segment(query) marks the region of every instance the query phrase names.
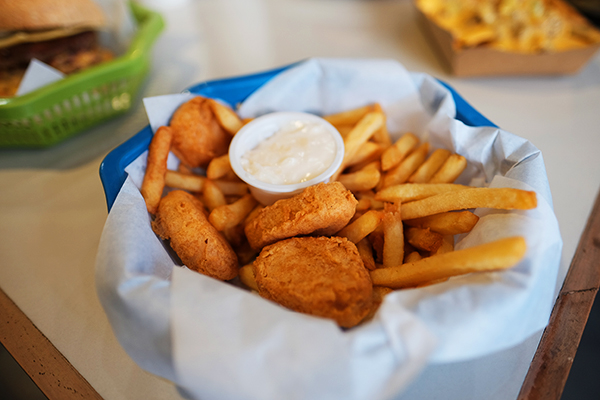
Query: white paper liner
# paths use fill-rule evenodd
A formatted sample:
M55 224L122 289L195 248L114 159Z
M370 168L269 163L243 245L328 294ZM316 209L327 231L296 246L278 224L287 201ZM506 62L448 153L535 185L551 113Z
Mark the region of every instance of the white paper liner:
M529 247L524 261L511 270L458 277L441 284L388 294L373 321L348 331L340 330L333 322L293 312L236 287L173 265L167 250L152 232L139 188L145 166L145 153L127 168L129 176L110 212L100 245L97 263L97 291L118 338L129 355L145 369L174 381L191 397L217 399L305 399L320 398L365 399L391 398L401 392L428 362L453 362L483 356L519 343L546 325L552 306L562 243L555 217L541 152L524 139L495 128L471 128L454 119L455 105L449 92L429 75L408 73L398 62L388 60L312 59L281 73L248 98L238 110L243 118L281 110L331 113L378 101L387 113L389 130L397 135L409 130L430 141L433 147L444 147L468 157L469 166L458 182L535 190L538 195L538 209L516 212L477 210L482 219L471 233L458 239L457 249L517 234L525 236ZM144 100L153 127L168 123L169 114L157 119L153 115L154 99ZM154 100L164 109L164 97ZM172 156L169 161L172 168L178 163ZM175 94L173 102L183 101Z

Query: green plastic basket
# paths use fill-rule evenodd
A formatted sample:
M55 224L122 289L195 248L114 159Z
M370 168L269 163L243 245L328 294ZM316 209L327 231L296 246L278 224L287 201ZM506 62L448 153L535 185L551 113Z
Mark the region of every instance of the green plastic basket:
M110 61L73 75L24 95L12 98L0 98L0 147L47 147L60 142L90 127L128 111L150 68L150 49L165 25L160 15L132 2L130 7L137 22L138 28L127 53Z

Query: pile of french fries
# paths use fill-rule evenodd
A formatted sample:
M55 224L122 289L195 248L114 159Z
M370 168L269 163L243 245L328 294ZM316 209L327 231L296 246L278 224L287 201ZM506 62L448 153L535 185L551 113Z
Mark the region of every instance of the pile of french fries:
M471 211L476 208L493 208L507 210L525 210L537 207L536 193L512 188L476 188L454 183L467 166L466 158L445 149L432 149L430 144L408 131L394 141L387 129L386 115L379 104L370 104L359 108L322 117L337 128L344 140L345 155L341 166L332 178L344 184L358 199L355 215L349 223L335 235L346 238L355 244L370 275L378 298L394 289L419 287L445 281L453 276L482 271L500 270L514 266L524 257L527 248L524 237L511 237L463 250L454 250L455 236L470 232L480 218ZM256 289L251 264L259 251L249 246L244 234L244 224L263 207L252 196L247 185L234 174L227 155L214 158L208 166L204 175L181 166L175 171L166 169L166 160L169 150L169 134L167 128L157 131L149 149L147 172L142 189L149 211L153 212L165 187L189 191L204 203L210 223L230 242L241 264L239 279L249 288ZM233 135L247 122L240 119L233 110L215 101L215 115L224 128Z
M476 188L454 183L468 165L465 157L443 149L431 149L429 144L408 131L393 142L386 127L386 115L378 104L323 117L337 128L344 138L346 153L343 164L334 178L343 183L360 200L353 220L337 234L355 243L376 287L397 288L417 287L447 280L451 276L480 271L498 270L514 266L525 255L526 245L523 237L509 238L466 250L454 251L455 236L470 232L479 219L471 210L477 208L492 208L510 210L523 210L535 208L537 204L536 192L505 188Z
M571 6L561 0L417 0L417 7L433 21L453 35L456 48L465 48L479 46L484 46L508 52L534 53L571 50L589 46L600 42L600 32Z

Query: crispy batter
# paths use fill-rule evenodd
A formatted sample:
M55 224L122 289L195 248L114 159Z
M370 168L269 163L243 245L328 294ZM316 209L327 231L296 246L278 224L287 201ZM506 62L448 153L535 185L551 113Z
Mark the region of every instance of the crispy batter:
M172 150L185 165L192 168L199 167L206 167L213 158L223 155L227 153L231 137L220 125L214 115L209 102L205 97L197 96L183 104L175 111L169 125L175 129L175 133Z
M280 200L270 206L264 208L246 224L245 232L251 246L255 249L260 249L279 240L301 235L321 235L326 236L334 234L347 224L354 214L358 202L350 191L348 191L340 182L330 182L308 187L303 192L290 198Z
M342 327L352 327L359 323L371 310L373 298L372 293L372 284L355 245L346 239L338 237L302 237L283 240L264 248L253 264L253 270L259 294L263 297L276 302L295 311L335 320Z
M170 240L170 245L182 261L188 268L220 280L230 280L238 275L238 264L237 257L227 241L208 221L201 202L189 193L179 190L175 190L163 197L159 205L156 218L152 223L153 230L160 238Z
M165 176L167 169L167 161L173 133L171 128L166 126L160 126L157 130L153 137L148 150L146 170L140 191L145 200L148 210L151 214L155 214L162 196L165 184Z

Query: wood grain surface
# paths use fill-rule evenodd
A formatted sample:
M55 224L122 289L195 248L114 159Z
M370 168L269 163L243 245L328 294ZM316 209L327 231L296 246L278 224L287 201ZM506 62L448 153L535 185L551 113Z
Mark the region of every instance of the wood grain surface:
M0 289L0 340L4 346L49 400L60 399L68 400L75 399L103 399L85 379L35 326L4 292Z
M549 400L560 399L565 385L591 309L596 295L600 286L600 194L598 194L586 226L550 318L549 323L543 334L519 395L518 400Z

